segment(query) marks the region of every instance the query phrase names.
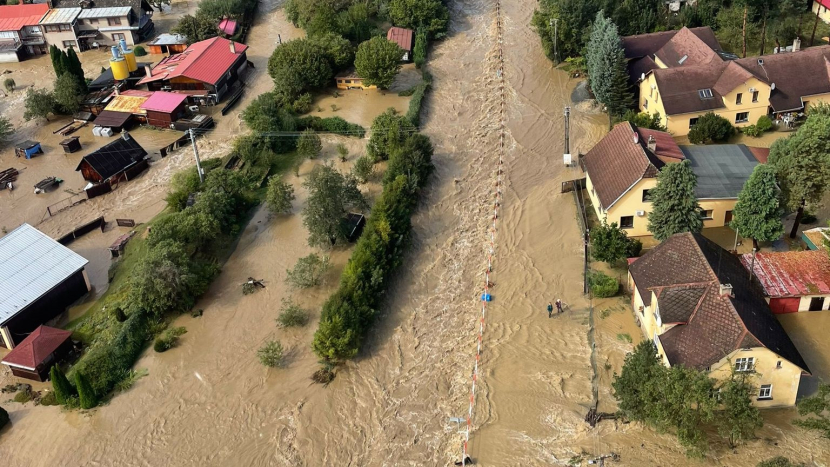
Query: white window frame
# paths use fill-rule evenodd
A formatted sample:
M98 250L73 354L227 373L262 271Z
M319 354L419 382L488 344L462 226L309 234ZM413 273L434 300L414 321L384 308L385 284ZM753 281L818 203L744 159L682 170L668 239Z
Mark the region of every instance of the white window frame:
M737 112L735 118L735 123L744 123L749 121L749 112ZM744 114L747 116L743 119L740 119L740 114Z
M736 372L750 372L754 371L755 365L755 357L742 357L736 359L734 366Z
M771 400L772 398L773 384L765 384L760 386L758 396L758 400Z

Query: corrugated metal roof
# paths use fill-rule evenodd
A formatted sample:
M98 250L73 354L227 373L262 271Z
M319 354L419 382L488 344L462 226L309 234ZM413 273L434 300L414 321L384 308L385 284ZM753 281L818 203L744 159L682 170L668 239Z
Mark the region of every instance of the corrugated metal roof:
M177 108L187 99L187 95L159 91L156 92L141 105L140 109L167 113L171 113Z
M809 250L803 251L756 253L754 265L754 275L762 285L767 296L772 297L781 297L815 295L830 295L830 257L824 250ZM752 268L753 261L752 254L744 254L740 259L747 269Z
M28 224L23 224L0 239L0 326L43 295L85 266L88 261Z
M184 76L199 81L211 84L218 82L240 56L247 50L248 46L234 41L235 54L230 51L231 41L220 36L191 44L183 53L167 57L154 67L151 72L152 76L143 78L138 84L144 84L158 80L171 79L175 77Z
M127 16L132 9L130 6L123 6L121 7L95 8L83 9L77 18L83 19L92 18L103 18Z
M186 36L179 34L174 34L162 33L155 39L146 45L177 45L186 44L187 39Z
M48 5L44 4L26 4L24 5L9 5L0 6L0 31L18 31L24 27L37 25L39 21L49 9Z
M41 19L39 24L65 24L72 23L78 16L81 12L81 8L56 8L51 10Z
M148 97L141 97L129 95L123 95L123 94L114 97L112 101L104 109L108 111L121 112L135 114L145 114L146 112L142 109L142 105L147 101Z

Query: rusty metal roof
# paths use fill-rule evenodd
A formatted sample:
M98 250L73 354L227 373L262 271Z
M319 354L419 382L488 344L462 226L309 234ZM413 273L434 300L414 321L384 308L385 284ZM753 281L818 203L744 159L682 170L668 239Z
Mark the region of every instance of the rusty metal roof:
M830 256L823 250L757 253L755 258L754 269L752 265L752 254L742 254L741 261L747 269L753 269L753 274L759 281L763 287L766 295L770 297L788 297L810 295L830 295Z
M124 94L115 96L111 102L105 107L105 110L119 112L134 114L146 114L146 111L140 107L148 100L148 97L142 97L130 95L122 95Z

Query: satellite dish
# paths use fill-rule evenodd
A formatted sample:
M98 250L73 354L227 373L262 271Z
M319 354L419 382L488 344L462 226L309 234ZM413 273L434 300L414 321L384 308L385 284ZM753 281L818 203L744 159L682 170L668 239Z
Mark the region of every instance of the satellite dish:
M644 74L646 73L641 73L641 78L639 79L644 80L646 75Z
M770 84L772 85L770 86L771 90L775 90L776 86L774 82Z

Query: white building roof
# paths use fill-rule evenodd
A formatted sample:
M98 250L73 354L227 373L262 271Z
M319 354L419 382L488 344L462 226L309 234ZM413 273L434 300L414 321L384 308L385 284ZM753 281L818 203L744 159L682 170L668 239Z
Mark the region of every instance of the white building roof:
M127 16L132 9L130 6L123 6L121 7L91 8L82 10L78 17L80 19L118 17Z
M39 24L45 25L50 24L70 24L75 21L75 20L81 12L81 8L55 8L48 11L44 17L40 20Z
M85 266L88 261L30 225L25 223L0 239L0 326L2 324Z

